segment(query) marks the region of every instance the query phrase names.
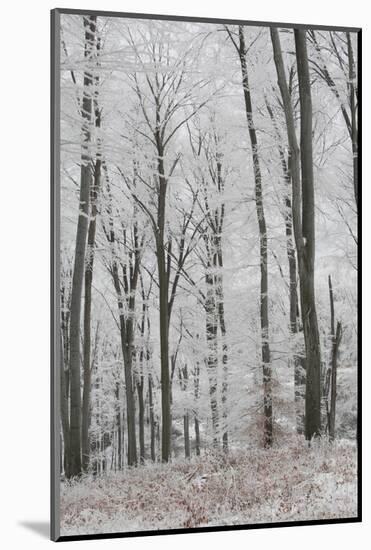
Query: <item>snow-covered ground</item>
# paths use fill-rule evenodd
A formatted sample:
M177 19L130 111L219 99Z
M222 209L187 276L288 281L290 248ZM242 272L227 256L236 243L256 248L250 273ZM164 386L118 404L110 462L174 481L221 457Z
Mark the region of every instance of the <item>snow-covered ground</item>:
M204 526L229 525L355 517L357 513L357 465L355 444L345 440L331 444L324 441L314 443L309 449L303 440L296 440L292 445L268 450L261 449L233 450L226 456L208 453L188 461L179 459L168 465L148 463L144 466L97 478L85 477L79 481L61 484L61 535L66 535L188 528Z

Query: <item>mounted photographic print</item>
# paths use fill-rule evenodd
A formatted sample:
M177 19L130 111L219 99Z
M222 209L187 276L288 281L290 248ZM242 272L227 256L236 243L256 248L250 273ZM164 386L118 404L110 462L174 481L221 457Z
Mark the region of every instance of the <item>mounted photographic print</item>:
M360 29L58 9L52 11L52 540L61 540L361 521L359 321L358 317L358 240L360 197Z

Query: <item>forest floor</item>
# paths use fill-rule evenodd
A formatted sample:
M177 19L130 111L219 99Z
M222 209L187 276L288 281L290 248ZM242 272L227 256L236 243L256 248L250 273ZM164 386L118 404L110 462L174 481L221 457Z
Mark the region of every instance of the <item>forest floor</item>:
M143 466L94 478L87 476L78 481L64 482L61 486L61 535L69 535L188 528L210 526L248 524L355 517L357 513L357 460L355 443L342 441L331 444L323 441L314 444L309 448L304 441L296 440L294 444L284 448L233 450L226 456L209 452L191 460L179 459L168 465L149 463Z

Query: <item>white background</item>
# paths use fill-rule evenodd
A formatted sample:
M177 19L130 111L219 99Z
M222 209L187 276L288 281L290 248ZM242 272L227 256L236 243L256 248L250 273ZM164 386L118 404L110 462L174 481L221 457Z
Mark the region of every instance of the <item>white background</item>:
M31 2L6 0L1 9L0 52L0 114L1 163L0 168L0 239L1 277L0 321L1 325L0 368L0 545L6 549L21 548L36 549L54 544L48 540L49 494L49 187L49 9L56 7L82 8L269 21L363 27L363 80L364 172L363 177L364 247L364 281L370 278L368 246L370 235L370 192L368 183L370 148L370 24L366 1L284 0L250 2L246 0L230 0L217 4L216 0L157 1L143 0L84 0L55 3L47 0ZM68 548L124 547L131 550L143 549L166 550L176 545L180 549L192 546L196 549L209 545L217 547L293 549L322 548L328 544L337 549L365 548L367 538L371 540L369 491L370 479L370 405L366 404L364 410L364 524L301 527L220 533L152 537L98 541L70 542ZM371 321L364 319L365 356L363 362L365 402L368 397L370 386L367 346ZM370 292L365 284L363 297L364 311L370 307Z

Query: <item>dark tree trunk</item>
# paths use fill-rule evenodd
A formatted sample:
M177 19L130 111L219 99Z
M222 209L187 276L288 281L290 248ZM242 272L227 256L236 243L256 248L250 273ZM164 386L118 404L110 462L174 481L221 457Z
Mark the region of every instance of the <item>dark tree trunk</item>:
M358 210L359 203L358 192L358 134L357 111L357 103L356 88L355 84L356 80L356 71L353 50L350 33L346 32L347 43L347 47L349 70L349 77L348 88L350 108L350 136L352 144L353 164L353 181L355 202Z
M114 245L116 241L112 215L112 200L107 172L106 170L107 187L109 199L108 211L110 218L110 230L104 229L106 237L112 248L112 253L110 270L116 294L119 316L119 322L121 346L124 364L124 370L126 398L127 442L127 460L129 466L137 465L136 427L135 414L135 393L133 367L133 362L135 351L134 347L135 329L136 324L135 315L136 294L140 268L140 246L138 240L138 225L135 220L133 227L134 251L127 253L129 266L120 260L120 266L122 270L122 281L120 280L118 259L114 249ZM123 235L124 240L126 243L126 234Z
M117 466L118 470L122 470L123 463L122 456L123 456L122 449L122 418L120 397L120 385L119 381L116 385L116 404L117 408L116 417L117 441Z
M329 437L332 442L335 438L336 414L337 383L337 365L339 348L342 336L342 324L338 320L337 324L336 333L333 337L332 342L331 367L331 395L329 417Z
M144 422L145 417L144 394L144 378L142 375L139 382L137 382L138 403L139 413L138 417L139 427L139 440L140 462L143 464L145 461L145 445Z
M151 459L154 463L156 459L155 444L155 439L156 435L155 430L156 426L155 425L154 411L153 396L153 386L152 377L150 373L148 376L149 398L150 420L150 441L151 455Z
M86 243L88 230L89 202L90 189L92 176L91 158L89 150L91 117L92 111L92 98L90 90L93 83L93 75L85 71L83 84L84 88L82 104L83 130L83 139L81 159L80 194L79 199L79 213L76 236L75 254L72 284L70 326L70 461L70 476L78 476L82 473L81 450L81 417L80 340L81 303L85 264ZM85 37L85 49L84 56L88 60L92 54L95 37L96 21L96 16L84 17Z
M91 377L91 314L94 255L96 228L96 218L98 214L97 203L98 195L100 187L101 169L101 159L99 154L95 163L94 178L94 182L91 189L91 219L89 223L88 234L86 259L85 264L85 290L84 313L84 333L83 356L83 394L82 417L82 465L84 472L89 468L90 445L89 441L90 411ZM96 109L96 127L100 128L100 114L98 109Z
M284 179L286 186L285 203L284 201L285 211L284 217L285 221L286 248L289 270L289 309L290 331L294 340L299 331L299 314L297 284L297 265L293 233L293 229L291 191L291 154L289 153L286 160L282 139L273 111L266 98L267 109L275 130L279 155ZM304 409L303 405L305 390L305 360L303 356L295 351L293 355L294 371L294 389L295 405L296 427L298 433L303 435L304 429ZM277 41L277 33L273 33L272 37L272 41L274 48L276 63L280 63L280 45ZM279 70L282 70L283 66L282 64Z
M187 411L184 415L183 419L184 431L184 440L185 456L186 458L190 458L190 444L189 423L189 414Z
M329 391L329 387L331 387L330 400L330 408L328 411L328 396L326 401L328 416L328 429L330 441L334 441L335 437L336 413L337 381L337 364L339 348L342 336L342 324L338 320L335 334L335 317L333 291L331 277L331 276L328 277L331 323L331 360L330 367L327 372L328 376L327 380L326 389L327 397Z
M69 471L70 442L69 440L70 436L69 428L68 405L68 401L66 383L65 369L64 346L63 338L61 331L60 342L60 348L61 352L60 361L60 372L61 394L61 419L63 438L63 458L65 477L70 478Z
M305 344L306 383L305 398L305 435L308 440L321 433L320 388L320 376L321 368L320 343L316 309L314 286L315 236L315 219L312 142L312 105L305 31L295 30L296 55L298 68L301 124L301 147L300 151L297 141L293 111L285 74L279 38L277 29L270 28L278 80L284 107L290 152L290 163L292 183L292 206L293 226L297 252L300 284L300 302ZM300 171L300 157L301 159L301 174Z
M185 457L189 459L191 455L190 444L189 421L189 412L187 408L183 416L184 438L184 443ZM186 392L188 388L188 368L186 363L183 368L179 370L179 376L181 389Z
M169 347L168 334L169 330L168 291L168 276L166 267L165 244L164 234L165 230L166 199L167 187L167 183L163 158L164 152L160 136L157 134L158 170L159 177L158 192L157 221L156 248L159 285L159 299L160 333L161 369L161 398L162 420L162 462L169 462L171 455L171 394L169 364Z
M124 363L124 370L126 397L127 443L127 459L129 467L137 464L136 432L135 419L135 401L133 377L133 336L133 319L125 319L124 306L121 296L121 289L117 265L114 260L112 266L112 275L117 296L118 308L120 315L120 332L121 346Z
M270 358L269 335L268 290L268 265L267 232L264 209L262 186L262 180L259 157L259 152L257 136L254 124L252 104L248 76L246 54L246 47L243 27L239 25L239 54L240 58L245 106L248 128L251 145L255 187L255 192L256 210L259 230L260 252L260 272L261 276L260 291L260 310L263 381L264 395L264 446L271 447L273 440L273 420L272 397L272 378Z
M301 155L302 197L302 240L299 255L300 295L306 354L306 383L305 406L305 433L306 439L310 440L321 433L321 397L320 392L321 382L320 378L321 366L320 342L316 308L314 281L315 247L315 209L312 140L312 111L311 88L306 41L306 32L302 30L295 30L295 39L299 86L301 125L300 147Z
M200 373L200 367L199 362L196 362L194 373L194 390L195 404L194 419L195 437L195 441L196 455L199 456L200 454L200 449L201 445L200 438L200 424L198 416L199 387L200 383L199 377ZM198 339L198 334L197 337Z

